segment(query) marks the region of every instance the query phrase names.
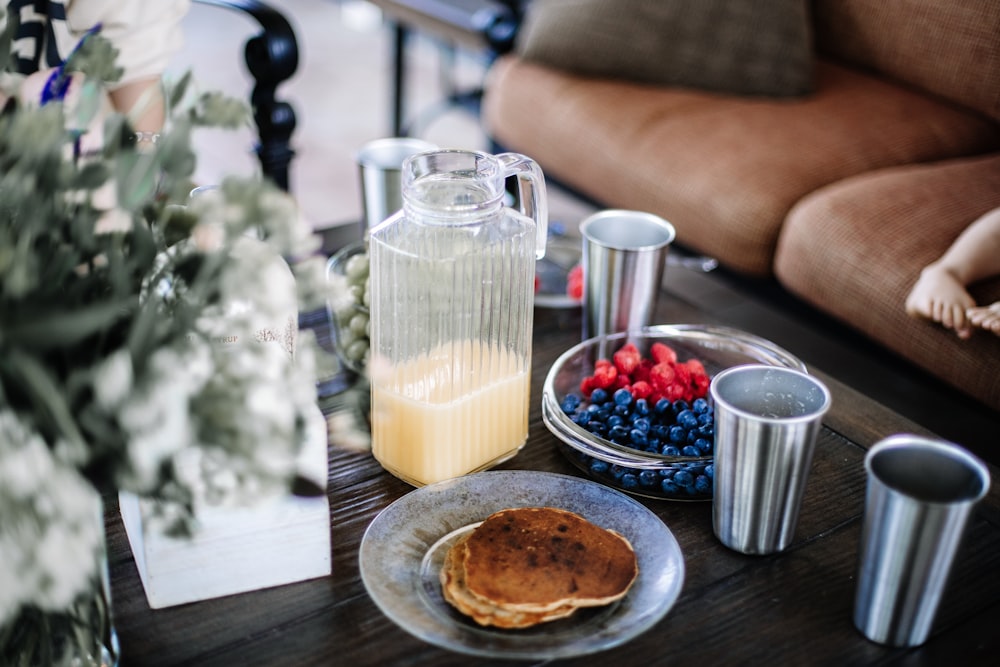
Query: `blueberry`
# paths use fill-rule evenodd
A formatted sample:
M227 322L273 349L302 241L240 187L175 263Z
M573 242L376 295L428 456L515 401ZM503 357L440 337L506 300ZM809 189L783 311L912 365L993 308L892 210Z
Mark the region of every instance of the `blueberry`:
M712 490L712 481L707 475L698 475L695 479L694 486L695 490L700 493L710 493Z
M627 473L622 476L621 480L621 484L623 488L630 489L637 488L639 484L639 479L635 474Z
M669 438L671 442L679 444L686 441L687 431L683 427L674 425L670 429L669 434Z
M691 409L695 412L700 414L708 411L710 407L708 401L704 398L698 398L693 401L691 405Z
M678 494L680 490L673 480L669 479L663 479L660 484L661 490L664 494L670 495L674 495Z
M658 415L663 415L671 411L672 404L669 400L665 398L661 398L655 403L654 408L654 412Z
M714 464L709 464L705 466L704 471L705 476L711 479L714 478Z
M606 422L609 427L614 427L624 425L625 421L623 417L619 415L612 414L607 418Z
M621 443L625 441L629 436L629 430L623 425L615 425L608 430L608 439Z
M636 429L644 433L649 433L651 428L651 424L648 418L644 417L637 417L632 420L632 428Z
M659 481L659 476L654 470L642 470L639 475L639 481L642 486L649 487L655 486Z
M692 410L688 409L682 411L677 415L676 420L678 424L688 429L693 429L699 427L698 415Z
M714 435L714 423L711 423L700 426L697 431L703 436L710 438Z
M693 445L685 445L681 450L681 454L685 456L692 457L697 457L702 455L698 448Z
M602 404L608 400L608 393L605 389L601 388L597 388L592 391L590 398L591 403L596 404Z
M698 414L698 422L700 426L709 425L714 423L714 414L710 412Z
M675 473L673 479L674 483L680 486L686 487L690 487L694 485L695 479L691 473L685 470L680 470Z
M712 446L712 442L703 438L699 438L695 440L694 446L703 454L707 454L711 452Z
M684 399L679 399L673 402L672 407L674 414L676 415L685 410L689 409L689 405Z
M700 435L696 429L692 429L687 431L686 435L685 442L690 445L694 445L699 436Z
M618 405L630 406L634 400L631 393L628 389L622 388L616 391L613 395L614 402Z
M634 446L640 448L645 448L648 444L648 440L645 433L639 429L633 428L628 434L631 441Z
M661 440L665 440L669 439L669 427L661 424L653 424L650 429L650 434L655 437Z
M618 415L624 418L630 417L631 411L631 407L628 405L616 404L614 408L614 414Z
M617 464L613 464L610 469L611 476L616 480L621 480L623 476L630 470Z
M608 430L607 426L604 422L597 420L592 419L587 422L586 429L590 432L602 436L607 434Z
M636 414L643 416L648 416L651 411L648 402L645 398L640 398L635 400L634 406L634 410Z
M674 445L665 445L661 450L661 454L665 456L680 456L680 449Z
M589 468L592 473L596 475L603 475L608 473L610 466L607 462L595 459L590 463Z
M565 414L573 414L582 401L579 396L575 394L567 394L564 398L560 405L560 406Z

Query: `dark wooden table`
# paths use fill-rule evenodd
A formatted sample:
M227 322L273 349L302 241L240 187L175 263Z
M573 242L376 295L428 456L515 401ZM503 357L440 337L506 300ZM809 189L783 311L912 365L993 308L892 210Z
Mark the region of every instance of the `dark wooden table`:
M834 399L820 438L793 545L783 555L747 557L724 548L711 531L711 504L642 500L674 532L685 558L686 577L679 601L657 625L630 642L609 651L553 664L594 665L723 665L996 664L1000 648L1000 477L992 466L993 488L977 512L929 641L920 650L891 649L870 643L852 626L852 610L864 493L863 457L867 448L890 433L925 431L818 370L810 368L827 382ZM407 634L382 614L369 597L359 577L358 550L363 531L383 508L413 489L385 472L368 454L330 448L329 487L333 574L326 578L156 611L149 610L120 522L112 509L108 516L114 611L125 665L431 665L510 664L500 660L481 660L435 647ZM500 468L543 470L575 475L580 474L555 448L555 439L542 423L539 402L542 382L555 357L580 339L579 311L536 310L530 436L523 451ZM702 322L708 319L701 309L666 293L659 306L659 322Z

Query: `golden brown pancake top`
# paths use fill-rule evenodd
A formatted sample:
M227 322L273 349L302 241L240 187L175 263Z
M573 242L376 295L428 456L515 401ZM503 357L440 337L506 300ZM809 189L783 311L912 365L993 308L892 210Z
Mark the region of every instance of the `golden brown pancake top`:
M576 606L593 606L606 604L623 596L639 573L636 558L630 543L616 532L597 526L577 514L556 508L545 507L501 510L488 517L469 537L465 544L465 585L473 595L503 608L542 611L569 604Z

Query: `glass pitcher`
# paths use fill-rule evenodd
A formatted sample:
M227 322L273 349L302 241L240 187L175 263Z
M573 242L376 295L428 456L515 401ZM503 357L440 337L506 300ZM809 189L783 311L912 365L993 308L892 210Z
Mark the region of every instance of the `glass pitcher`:
M488 468L514 456L527 441L535 261L544 255L547 221L544 178L537 163L513 152L496 155L460 150L435 150L413 156L404 161L402 179L403 209L370 230L370 355L372 454L393 475L418 486ZM515 176L518 187L518 211L504 205L506 178Z

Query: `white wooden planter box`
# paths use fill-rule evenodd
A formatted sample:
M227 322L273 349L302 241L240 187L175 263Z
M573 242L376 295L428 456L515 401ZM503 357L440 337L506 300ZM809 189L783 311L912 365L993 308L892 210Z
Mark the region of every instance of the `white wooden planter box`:
M151 515L147 502L132 494L120 493L120 511L149 605L155 609L281 585L329 575L331 571L331 550L329 508L326 495L312 498L280 497L249 508L208 507L198 512L198 529L191 538L172 538L158 531L144 519ZM311 426L309 441L303 452L309 470L320 474L309 476L325 484L327 469L327 442L325 421L317 409L317 421Z

